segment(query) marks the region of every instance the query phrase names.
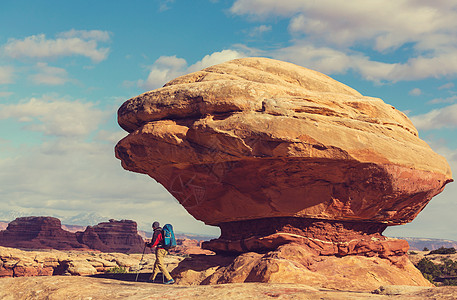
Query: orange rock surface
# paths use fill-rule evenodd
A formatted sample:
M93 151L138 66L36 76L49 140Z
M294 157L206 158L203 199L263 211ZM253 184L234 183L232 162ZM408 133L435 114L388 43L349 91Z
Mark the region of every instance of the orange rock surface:
M314 253L301 245L292 243L280 246L277 250L262 254L254 252L249 252L232 258L225 256L192 256L184 260L172 271L172 275L180 285L191 284L215 284L253 282L276 283L304 283L314 287L344 290L371 291L382 285L432 286L413 265L406 257L402 257L401 261L394 265L387 260L377 257L345 256L341 257L329 256L324 258Z
M451 170L445 159L431 150L418 136L416 129L404 114L379 99L363 96L355 90L320 73L288 63L264 58L245 58L231 61L180 77L167 83L163 88L144 93L125 102L118 111L119 125L130 133L116 145L116 154L125 169L149 175L160 183L197 219L211 225L236 221L278 217L295 217L347 221L379 222L391 225L411 222L433 196L441 192L446 184L452 181Z

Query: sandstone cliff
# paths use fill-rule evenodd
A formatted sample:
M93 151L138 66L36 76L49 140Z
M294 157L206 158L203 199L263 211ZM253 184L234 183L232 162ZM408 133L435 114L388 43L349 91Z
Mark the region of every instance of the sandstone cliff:
M79 243L76 238L75 234L69 232L62 229L60 219L49 217L22 217L16 219L8 224L6 230L0 232L0 246L36 249L58 249L62 250L67 249L89 249L86 245Z
M108 222L102 222L95 226L87 226L84 232L76 232L77 239L80 243L88 246L89 248L99 250L103 252L139 253L143 252L144 245L144 241L137 231L137 223L130 220L123 220L119 221L111 220Z
M94 226L89 226L82 232L70 232L62 229L61 223L59 219L51 217L21 217L9 223L5 231L0 231L0 246L30 249L47 249L68 250L73 249L90 250L96 250L104 252L141 253L144 247L144 242L141 236L138 235L136 222L127 220L104 222Z

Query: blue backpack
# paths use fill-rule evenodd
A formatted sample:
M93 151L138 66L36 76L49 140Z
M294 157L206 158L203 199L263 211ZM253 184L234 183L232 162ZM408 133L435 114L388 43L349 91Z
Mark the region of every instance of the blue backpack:
M170 224L165 224L163 228L163 244L164 248L169 249L174 247L177 245L173 229L173 226Z

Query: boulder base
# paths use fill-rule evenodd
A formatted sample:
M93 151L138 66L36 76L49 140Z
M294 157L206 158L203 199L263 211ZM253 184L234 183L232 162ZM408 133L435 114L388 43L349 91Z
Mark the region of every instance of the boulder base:
M221 253L240 253L253 251L260 253L277 249L281 245L292 243L298 244L311 253L322 256L330 256L361 255L369 257L376 256L387 259L394 263L400 262L410 248L406 241L382 236L382 232L388 225L381 223L357 222L345 222L298 218L285 217L283 218L271 218L224 223L220 224L221 232L220 238L203 243L202 248Z
M172 276L176 279L178 284L212 284L253 282L276 283L305 283L314 287L336 289L340 290L369 291L376 289L381 285L389 285L432 286L404 255L395 265L388 260L377 257L370 257L351 255L341 257L331 256L323 258L301 245L290 243L281 246L276 250L263 254L248 252L235 257L217 255L211 256L191 256L180 263L172 272Z

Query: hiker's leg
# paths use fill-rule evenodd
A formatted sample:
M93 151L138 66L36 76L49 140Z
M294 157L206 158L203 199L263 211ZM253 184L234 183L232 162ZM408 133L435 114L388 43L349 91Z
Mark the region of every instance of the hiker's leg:
M167 281L171 280L172 278L171 276L165 267L164 260L165 255L169 252L168 251L164 249L158 249L157 252L157 256L158 266L160 269L160 270L165 277Z
M160 270L158 255L158 250L160 249L156 249L156 258L153 269L153 272L149 278L150 281L154 281L156 277Z

